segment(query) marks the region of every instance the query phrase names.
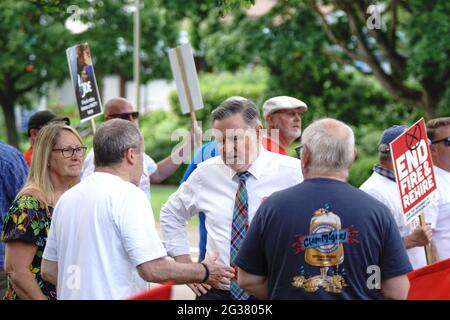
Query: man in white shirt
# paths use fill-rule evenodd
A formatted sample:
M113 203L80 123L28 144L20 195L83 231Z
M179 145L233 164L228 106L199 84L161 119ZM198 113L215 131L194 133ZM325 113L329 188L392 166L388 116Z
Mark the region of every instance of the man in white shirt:
M414 269L417 269L427 265L425 254L423 246L429 244L431 240L432 234L430 225L426 225L425 227L421 227L417 218L409 224L406 224L400 200L400 196L396 182L389 144L404 132L408 128L403 125L394 125L383 132L378 148L380 164L374 164L373 173L359 188L384 204L390 209L404 242L410 262Z
M58 202L53 213L52 222L43 256L41 272L45 280L57 285L57 299L122 299L146 289L148 282L160 282L172 280L178 283L203 282L218 287L227 285L234 272L232 268L214 262L215 258L205 260L203 264L183 264L166 259L166 252L155 229L152 209L146 196L137 186L143 171L144 144L142 135L137 127L129 121L115 119L104 123L98 130L94 137L95 163L96 167L94 173L65 193Z
M175 261L191 262L185 228L186 220L201 211L205 213L205 222L207 230L207 241L206 256L210 255L214 252L219 252L219 262L231 266L250 222L261 203L274 192L296 185L303 180L300 170L300 161L294 158L270 152L264 149L261 144L261 127L258 110L254 103L246 99L228 99L213 111L211 116L220 155L204 161L168 200L161 210L160 219L166 247L169 255L175 257ZM214 290L207 291L208 287L200 284L190 285L191 289L198 295L198 299L246 299L250 298L237 285L237 281L233 281L227 290Z
M433 229L433 246L435 258L439 260L450 258L450 116L443 118L438 118L430 120L427 124L427 133L428 137L431 141L431 153L433 161L437 188L434 198L431 205L425 209L426 221L430 222Z
M178 169L182 162L176 163L172 159L183 159L183 155L186 150L187 145L185 144L173 150L171 155L160 161L156 164L152 158L146 154L144 154L144 160L143 173L140 181L139 186L145 193L150 198L150 183L161 183L174 173ZM105 121L118 118L134 122L139 118L139 112L135 111L131 103L127 100L120 97L109 100L105 105L105 111L104 113ZM88 176L94 172L94 152L92 148L85 159L82 170L81 179L83 180ZM185 142L190 144L191 152L194 147L194 140L191 135L190 141Z

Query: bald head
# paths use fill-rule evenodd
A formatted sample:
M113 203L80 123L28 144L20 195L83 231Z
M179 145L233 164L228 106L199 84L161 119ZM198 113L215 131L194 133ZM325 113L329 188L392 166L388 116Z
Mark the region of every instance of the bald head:
M114 118L114 115L123 114L130 114L134 112L133 105L127 99L119 97L111 99L105 104L105 119L108 120Z
M355 154L354 137L353 131L349 126L342 122L331 118L325 118L314 122L306 128L302 136L302 144L307 147L310 159L310 168L319 171L328 171L332 170L341 171L348 171L354 159Z

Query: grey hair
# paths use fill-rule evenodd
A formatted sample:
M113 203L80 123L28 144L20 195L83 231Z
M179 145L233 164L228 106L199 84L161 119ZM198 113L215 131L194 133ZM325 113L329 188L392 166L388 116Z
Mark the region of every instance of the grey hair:
M142 134L134 123L126 120L118 119L113 119L103 123L96 132L93 143L95 157L95 166L109 166L120 163L124 157L124 152L131 148L140 150L143 140Z
M238 113L242 114L245 123L250 127L254 127L260 123L260 114L258 109L256 105L250 100L242 97L234 96L222 102L217 108L212 111L211 116L212 123L225 119L233 115Z
M314 122L304 130L302 137L302 144L306 146L310 152L311 162L311 169L319 171L324 170L326 171L331 169L336 170L343 170L347 171L351 165L354 159L355 142L353 130L346 124L338 120L330 118L324 118Z

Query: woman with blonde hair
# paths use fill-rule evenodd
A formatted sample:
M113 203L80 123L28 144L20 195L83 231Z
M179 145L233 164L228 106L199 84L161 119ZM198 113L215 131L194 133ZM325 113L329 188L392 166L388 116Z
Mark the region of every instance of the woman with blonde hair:
M44 126L40 131L35 145L28 177L24 186L6 214L1 239L6 243L5 250L5 270L8 276L8 289L4 298L8 300L25 299L56 299L56 291L55 287L41 278L40 269L42 254L44 250L51 221L52 213L56 203L63 193L74 185L79 182L82 163L86 149L77 131L61 122L56 122Z

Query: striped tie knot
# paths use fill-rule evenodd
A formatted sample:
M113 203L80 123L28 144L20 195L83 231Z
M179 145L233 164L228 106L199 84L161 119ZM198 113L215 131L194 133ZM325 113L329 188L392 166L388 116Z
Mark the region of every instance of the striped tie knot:
M239 178L239 180L244 182L250 177L251 173L247 171L245 171L243 172L237 173L237 174Z

